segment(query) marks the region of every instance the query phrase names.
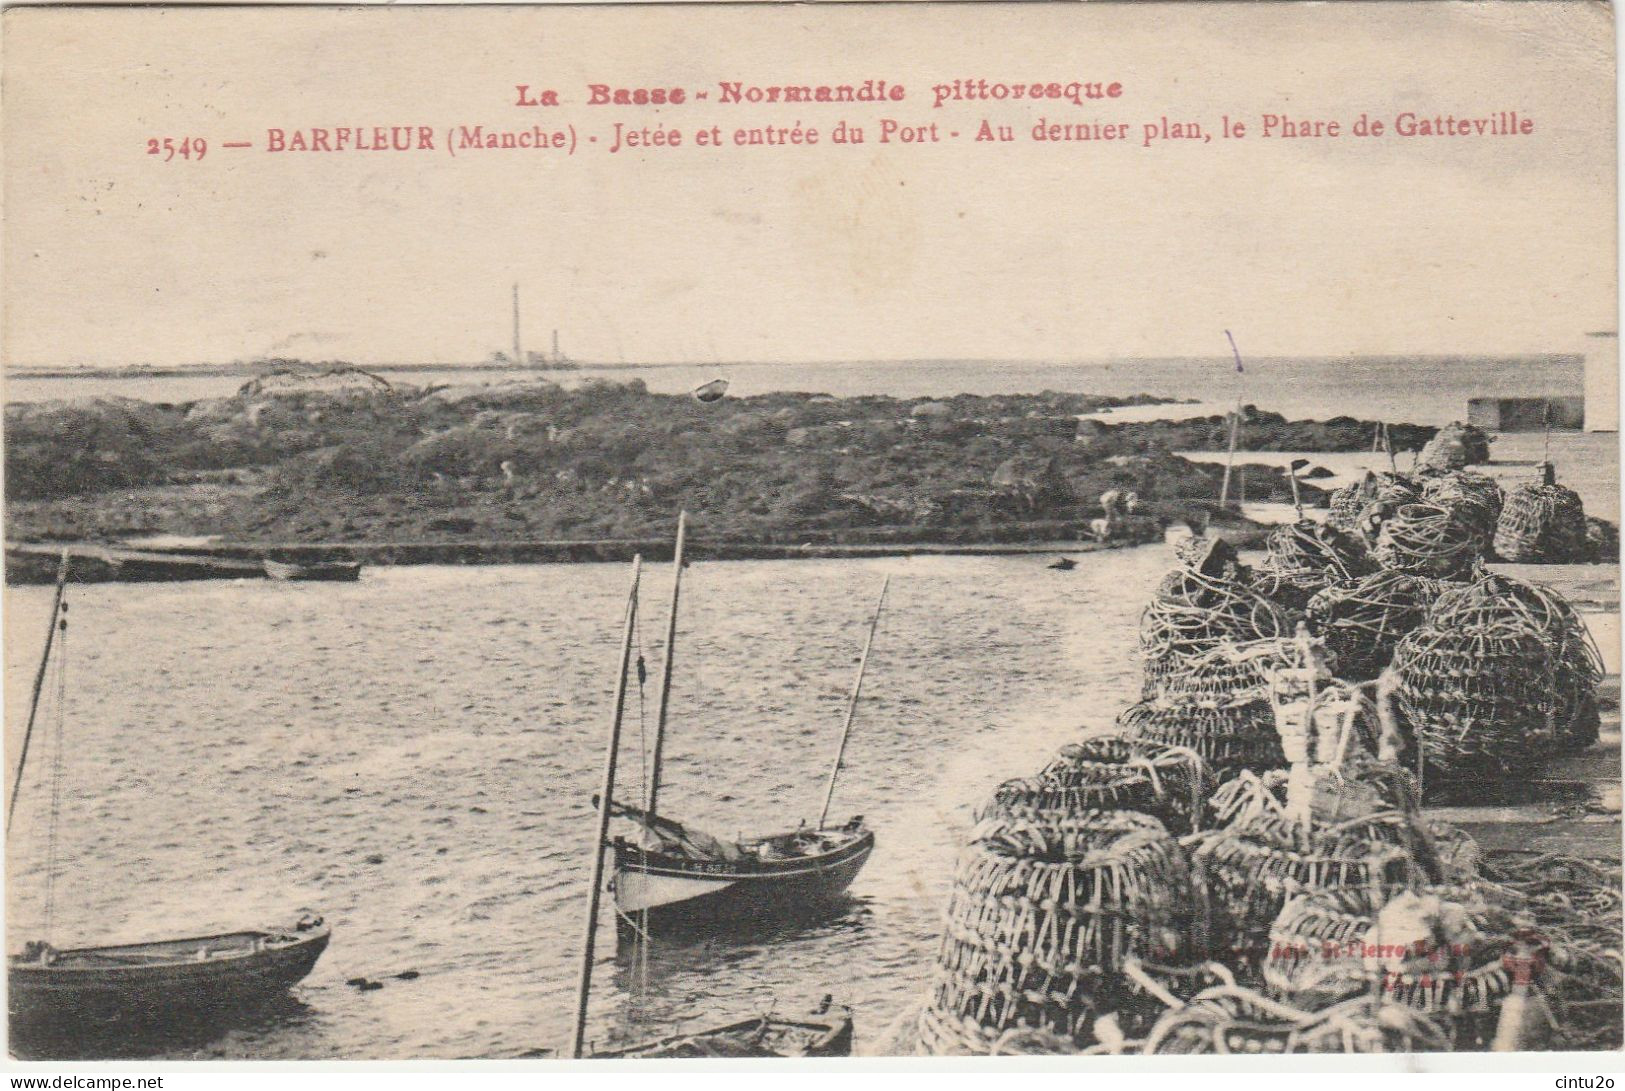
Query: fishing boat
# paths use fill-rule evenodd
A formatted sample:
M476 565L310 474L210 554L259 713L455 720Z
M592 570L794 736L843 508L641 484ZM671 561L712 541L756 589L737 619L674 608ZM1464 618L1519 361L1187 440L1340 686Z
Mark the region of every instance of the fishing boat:
M642 841L619 836L612 843L615 858L612 884L623 935L652 934L773 919L795 919L822 911L844 893L872 854L876 838L859 816L835 826L826 822L862 687L866 666L885 596L885 584L871 622L819 819L806 827L728 842L659 814L658 805L674 655L687 517L680 515L675 549L674 576L646 803L639 808L611 800L610 812L630 819L642 829Z
M136 1024L171 1018L184 1011L215 1013L223 1009L251 1005L289 988L307 976L328 944L331 929L317 916L305 915L290 927L122 945L58 950L42 942L31 943L8 961L8 995L11 1018L21 1025Z
M802 1018L790 1018L767 1014L713 1028L677 1034L619 1049L593 1051L594 1059L646 1059L732 1057L843 1057L851 1054L854 1022L848 1009L825 1005L825 1009Z
M615 894L623 934L671 932L693 927L769 919L791 919L823 910L844 893L873 852L875 838L859 815L840 828L800 829L737 842L724 842L688 829L677 822L617 803L612 812L640 824L653 843L647 847L623 838L615 839Z
M634 556L601 787L593 799L596 820L590 848L591 866L570 1057L587 1057L586 1032L607 849L615 848L617 899L634 895L639 870L648 877L657 861L671 874L661 881L669 889L637 911L637 941L647 942L654 921L693 919L687 910L701 910L713 920L732 920L755 904L768 912L805 906L845 889L872 851L874 838L860 817L833 831L824 828L879 617L879 604L869 631L819 822L812 828L729 844L654 813L672 670L677 605L683 569L686 514L680 516L673 565L674 577L648 802L640 809L615 802L617 762L637 630L642 557ZM726 1056L835 1056L850 1053L852 1032L851 1014L831 1008L830 997L812 1019L788 1020L768 1015L696 1033L680 1034L623 1050L590 1055L611 1057ZM634 818L649 833L650 845L609 839L609 824L616 815ZM731 872L702 877L710 857L738 855ZM737 892L729 897L712 897L720 886ZM782 852L786 860L769 862L764 856ZM746 850L754 849L755 864L744 861ZM697 892L690 883L709 883L708 890ZM621 923L631 919L623 908L616 916ZM833 867L823 868L833 854L840 859ZM816 883L806 881L809 873L819 873ZM642 660L636 672L642 685Z
M305 912L292 926L106 946L59 948L46 940L33 940L8 959L8 1009L14 1025L32 1032L75 1031L81 1028L148 1026L202 1011L214 1016L268 999L306 977L329 942L331 931L319 916ZM34 682L8 809L7 837L12 830L48 670L54 664L58 672L53 688L59 693L51 719L59 764L64 747L62 650L67 638L65 591L71 563L66 551L61 558L44 649ZM52 884L57 854L53 843L47 857L54 862L47 883ZM51 899L47 897L45 931L51 929Z
M263 562L265 574L274 580L289 581L355 582L359 580L362 564L358 562L283 562L266 558Z

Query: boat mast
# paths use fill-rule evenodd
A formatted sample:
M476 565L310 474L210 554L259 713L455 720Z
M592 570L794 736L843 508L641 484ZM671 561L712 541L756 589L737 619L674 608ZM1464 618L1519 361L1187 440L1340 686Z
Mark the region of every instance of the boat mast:
M69 569L69 553L64 549L60 560L44 648L33 684L31 699L24 736L21 745L18 765L14 777L8 808L6 831L8 838L13 825L12 821L17 801L46 672L61 612L66 581ZM65 628L65 619L61 624Z
M583 942L583 949L578 986L576 1019L572 1038L571 1057L580 1058L583 1052L604 866L604 854L612 805L619 740L627 693L629 669L635 632L642 558L638 554L633 560L631 587L627 601L623 637L615 693L612 722L606 752L592 852L593 868Z
M889 575L883 581L860 660L858 671L850 697L836 754L829 777L825 798L816 828L822 829L827 819L850 730L852 726L862 687L867 663L889 583Z
M1234 461L1238 440L1238 433L1243 401L1239 376L1244 373L1239 351L1229 330L1225 330L1226 336L1231 345L1235 362L1235 369L1238 376L1237 383L1237 400L1235 413L1231 416L1227 458L1221 489L1219 505L1221 509L1227 508Z
M673 580L663 660L661 685L651 758L651 775L644 809L651 820L656 816L661 779L663 749L672 680L679 597L684 561L686 530L686 510L679 513L674 553Z
M514 282L512 291L513 303L513 362L515 366L523 366L525 362L521 349L521 336L519 294L518 282Z

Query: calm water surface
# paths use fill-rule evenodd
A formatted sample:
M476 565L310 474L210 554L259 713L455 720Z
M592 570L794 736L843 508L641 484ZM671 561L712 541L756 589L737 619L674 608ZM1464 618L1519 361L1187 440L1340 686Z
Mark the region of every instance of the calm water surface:
M369 568L359 585L297 585L264 581L72 587L52 940L60 946L193 934L289 920L300 907L318 908L335 927L332 946L291 1002L229 1031L141 1045L161 1056L215 1058L447 1058L504 1056L567 1042L584 902L592 811L611 699L627 565ZM934 951L937 923L972 807L1002 778L1033 772L1061 742L1112 719L1136 690L1135 619L1172 553L1162 546L1086 557L1071 574L1046 570L1047 557L712 563L690 568L685 588L663 800L673 813L726 835L815 819L871 604L885 573L893 582L832 817L866 814L879 843L844 912L819 926L654 949L645 966L618 956L606 920L589 1036L602 1044L777 1007L797 1011L831 991L855 1009L861 1047L921 993ZM42 933L53 757L50 737L36 744L8 852L8 949ZM6 682L8 752L15 754L51 590L7 589ZM652 685L629 709L622 792L640 781L639 731L652 730L669 565L647 571L641 637ZM387 982L365 994L344 984L359 975Z

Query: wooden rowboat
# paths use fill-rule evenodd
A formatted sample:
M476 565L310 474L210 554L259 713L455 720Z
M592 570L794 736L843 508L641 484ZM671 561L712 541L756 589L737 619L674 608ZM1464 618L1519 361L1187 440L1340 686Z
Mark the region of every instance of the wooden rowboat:
M129 1025L157 1023L189 1012L217 1013L258 1003L285 991L308 975L330 940L330 928L318 917L307 915L291 928L260 930L122 945L61 950L36 942L8 960L9 1011L14 1024L65 1027L88 1023Z
M833 1009L797 1019L785 1018L769 1014L702 1031L679 1034L621 1049L592 1052L593 1059L641 1059L731 1057L838 1057L851 1055L854 1022L849 1011L842 1008Z
M266 558L263 563L266 575L275 580L296 581L356 582L359 578L362 564L358 562L307 562L301 563L281 562Z

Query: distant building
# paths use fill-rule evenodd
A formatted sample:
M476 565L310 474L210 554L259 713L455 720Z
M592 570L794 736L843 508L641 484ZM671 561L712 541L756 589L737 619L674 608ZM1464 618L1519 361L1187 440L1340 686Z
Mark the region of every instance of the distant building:
M1587 431L1614 432L1619 431L1619 348L1617 331L1587 333L1585 360L1585 427Z
M1469 399L1467 423L1487 431L1506 432L1541 432L1549 426L1554 430L1573 431L1585 427L1588 407L1587 399L1579 396L1560 397L1484 397Z

